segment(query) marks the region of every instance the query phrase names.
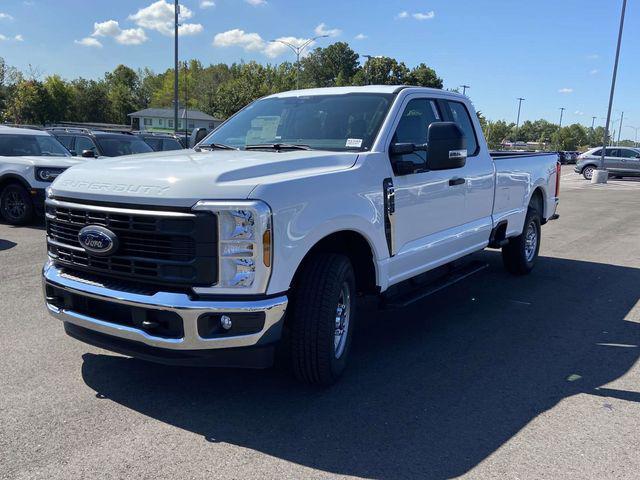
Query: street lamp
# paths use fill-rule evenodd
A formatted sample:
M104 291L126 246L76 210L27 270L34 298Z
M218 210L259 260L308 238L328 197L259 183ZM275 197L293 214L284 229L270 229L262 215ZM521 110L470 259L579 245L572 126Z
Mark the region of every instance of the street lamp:
M519 97L517 98L518 102L518 107L517 116L515 141L517 142L518 138L518 133L520 116L521 108L521 104L525 99L526 98Z
M619 129L618 134L618 139L616 145L617 146L619 146L621 134L621 132L623 125L624 115L624 111L622 111L621 114Z
M469 85L464 85L464 84L460 86L463 88L463 95L466 95L466 89L471 88Z
M595 116L593 116L592 119L591 129L593 132L594 128L594 124L597 117Z
M381 56L374 56L366 54L363 54L362 57L367 59L366 63L365 61L365 68L368 61L369 63L371 59L375 59L384 58ZM364 69L365 73L365 84L368 85L370 84L369 73L368 68Z
M325 34L326 35L320 35L312 38L300 45L295 45L286 41L277 39L269 41L272 43L280 43L290 48L296 55L296 63L297 67L296 76L296 89L299 89L300 62L300 56L309 45L316 40L323 38L327 38L330 36Z
M636 127L627 125L624 127L632 129L636 132L635 133L634 145L637 149L638 145L638 132L640 129L640 127Z
M599 169L595 171L592 177L592 183L606 183L608 175L605 164L605 153L609 130L609 123L611 116L617 73L624 23L627 0L623 0L622 8L621 12L619 29L616 52L609 99L607 118L604 131L603 142L603 146L601 150L601 165Z
M560 130L562 127L563 112L567 109L565 107L561 107L559 108L560 112L559 127Z

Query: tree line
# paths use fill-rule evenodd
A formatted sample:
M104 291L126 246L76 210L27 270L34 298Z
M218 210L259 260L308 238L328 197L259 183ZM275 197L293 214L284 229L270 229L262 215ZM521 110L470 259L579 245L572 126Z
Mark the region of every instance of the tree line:
M386 57L370 58L361 66L359 56L347 43L338 42L323 48L316 48L300 61L300 66L290 62L263 65L256 62L242 62L229 65L221 63L204 66L199 60L191 60L181 65L179 75L180 104L225 119L250 102L262 96L295 88L298 68L301 88L375 84L407 84L438 88L443 88L443 83L434 70L423 63L411 68L393 58ZM21 124L41 124L65 121L128 124L128 113L149 107L173 107L174 69L168 69L162 73L155 73L148 68L136 70L121 64L98 80L82 78L66 80L55 74L42 79L32 72L26 74L8 65L0 57L0 121Z

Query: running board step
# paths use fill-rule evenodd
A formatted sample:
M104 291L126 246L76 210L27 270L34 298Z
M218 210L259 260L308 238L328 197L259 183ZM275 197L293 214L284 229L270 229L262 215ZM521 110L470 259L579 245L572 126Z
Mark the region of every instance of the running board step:
M386 309L394 309L403 308L421 300L440 291L485 269L490 265L480 261L473 261L463 266L454 269L432 282L421 287L417 287L408 291L388 297L382 296L381 308Z

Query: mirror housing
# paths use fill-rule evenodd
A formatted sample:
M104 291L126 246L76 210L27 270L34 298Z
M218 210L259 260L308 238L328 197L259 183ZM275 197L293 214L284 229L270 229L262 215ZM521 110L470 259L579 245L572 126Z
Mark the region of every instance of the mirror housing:
M461 168L466 164L467 152L466 138L461 128L455 122L435 122L430 125L428 130L427 155L427 168L430 170L443 170Z
M208 132L206 128L199 127L193 129L188 139L189 144L186 148L193 148L202 140L207 136Z
M77 156L77 151L73 150L69 150L69 153L73 156Z
M96 158L96 155L94 151L90 149L85 149L87 150L83 150L81 156L84 158Z

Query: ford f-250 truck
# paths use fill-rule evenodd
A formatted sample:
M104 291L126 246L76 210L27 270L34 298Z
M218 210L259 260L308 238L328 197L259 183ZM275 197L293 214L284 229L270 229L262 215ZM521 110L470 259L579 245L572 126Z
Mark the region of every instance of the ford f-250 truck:
M534 266L540 245L541 225L557 216L559 168L556 154L490 155L473 107L466 97L441 90L401 86L371 86L303 90L276 94L255 101L228 120L191 150L147 154L78 165L64 172L49 189L46 204L48 261L43 270L46 305L53 316L63 321L67 334L93 345L143 359L174 364L263 367L272 365L276 343L284 346L297 378L313 384L332 384L345 368L356 317L356 299L361 293L378 295L394 306L422 297L429 288L415 280L443 270L437 281L448 283L467 276L466 266L453 268L461 258L487 247L501 248L506 269L515 274L527 274Z

